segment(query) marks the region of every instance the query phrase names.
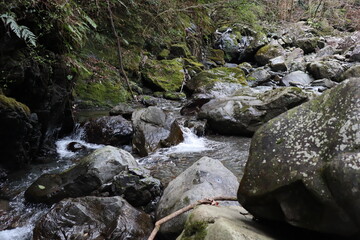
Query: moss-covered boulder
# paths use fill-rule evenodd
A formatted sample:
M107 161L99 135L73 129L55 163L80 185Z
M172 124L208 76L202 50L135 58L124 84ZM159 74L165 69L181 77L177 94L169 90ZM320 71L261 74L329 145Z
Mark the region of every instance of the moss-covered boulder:
M352 66L352 67L348 69L341 75L341 79L344 80L350 78L356 77L359 78L360 76L360 64L358 65Z
M285 54L285 50L284 49L280 44L276 43L270 43L262 47L256 52L255 57L256 62L260 64L261 65L265 65L272 59L276 57L282 56Z
M0 94L0 157L0 166L10 169L15 170L23 168L33 160L37 153L40 140L40 127L37 120L37 116L30 113L30 109L25 105L13 99Z
M295 41L295 46L301 48L304 52L306 54L313 52L315 52L315 49L319 47L319 38L317 37L312 37L310 38L300 38Z
M218 82L239 83L237 84L247 85L244 72L240 69L236 68L218 67L220 68L215 68L208 70L203 71L193 78L191 80L187 81L186 86L189 90L194 91L200 92L206 88Z
M239 135L250 136L262 125L269 120L293 107L302 103L308 99L308 95L299 88L293 87L287 88L280 88L261 93L256 92L250 88L240 89L235 95L237 96L217 98L212 100L201 107L198 117L201 119L206 119L210 129L220 134L233 135Z
M220 65L224 65L225 63L224 57L225 57L224 51L220 49L210 49L208 55L208 59L215 62L216 63Z
M187 58L191 56L190 50L189 49L185 43L177 43L179 44L174 44L170 46L169 55L170 58Z
M153 88L156 90L169 91L178 91L181 87L184 80L185 76L183 65L183 60L180 58L176 58L171 60L147 60L147 61L142 72L143 80Z
M344 71L345 70L340 61L315 61L311 63L307 66L307 68L308 72L316 79L320 79L325 78L330 79L334 81L339 82L343 79L339 78Z
M288 222L292 225L321 232L345 235L359 234L360 224L359 192L360 176L360 78L346 81L327 91L322 95L287 112L270 121L256 132L251 143L250 154L238 192L238 198L243 207L253 214L256 218Z

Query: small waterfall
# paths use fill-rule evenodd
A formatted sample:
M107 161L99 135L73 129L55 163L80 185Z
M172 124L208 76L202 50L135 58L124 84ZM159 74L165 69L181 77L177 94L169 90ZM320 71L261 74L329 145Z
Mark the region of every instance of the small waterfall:
M190 128L182 127L182 129L184 137L184 141L181 143L168 149L167 153L169 154L174 153L185 153L196 152L200 152L208 150L212 150L210 149L212 148L208 147L207 141L205 138L199 137L192 132Z

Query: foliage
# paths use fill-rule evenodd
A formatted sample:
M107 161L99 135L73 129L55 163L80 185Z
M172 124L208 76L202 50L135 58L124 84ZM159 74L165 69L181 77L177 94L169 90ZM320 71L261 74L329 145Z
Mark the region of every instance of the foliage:
M0 15L0 17L6 27L9 27L10 29L18 38L22 39L28 43L29 43L35 47L36 47L36 36L30 31L28 27L22 25L18 25L18 24L13 16L8 13L7 13Z

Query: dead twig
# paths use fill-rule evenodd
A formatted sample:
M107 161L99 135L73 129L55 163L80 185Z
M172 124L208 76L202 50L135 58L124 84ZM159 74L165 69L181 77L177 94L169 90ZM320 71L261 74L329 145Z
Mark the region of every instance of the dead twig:
M218 196L220 197L211 198L207 198L200 200L199 200L195 203L189 205L176 211L165 217L159 220L155 223L155 226L151 234L148 239L149 240L154 240L155 237L157 233L160 229L161 225L162 224L174 218L179 215L188 211L199 205L205 204L216 205L217 207L218 203L215 201L237 201L237 197Z

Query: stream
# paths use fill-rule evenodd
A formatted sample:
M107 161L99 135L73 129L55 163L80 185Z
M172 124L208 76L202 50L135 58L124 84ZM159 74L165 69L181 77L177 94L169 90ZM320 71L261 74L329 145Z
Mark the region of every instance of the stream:
M75 153L65 149L68 144L75 141L93 150L104 146L85 142L82 137L84 131L81 127L77 127L71 135L59 140L56 143L58 156L53 163L33 165L26 170L10 174L7 181L0 185L0 196L5 195L4 200L0 200L0 240L32 240L32 231L36 223L51 207L39 204L32 204L25 202L24 195L24 191L39 177L45 173L55 173L60 172L70 167L75 164L75 160L81 157L81 153ZM250 138L228 136L212 135L208 135L204 137L199 137L192 133L190 129L182 127L184 135L184 142L172 147L160 149L148 156L141 158L133 154L137 161L146 168L150 170L153 177L160 179L165 186L173 179L182 172L203 156L207 156L219 160L240 179L248 156L248 151L250 143ZM107 114L107 112L86 112L77 118L78 121L84 121L90 118L99 117ZM168 105L163 105L162 109L169 111L178 111L179 107L172 107ZM125 146L124 149L131 152L131 146Z

